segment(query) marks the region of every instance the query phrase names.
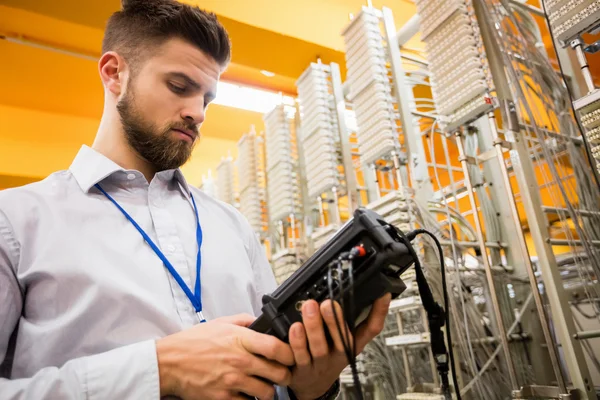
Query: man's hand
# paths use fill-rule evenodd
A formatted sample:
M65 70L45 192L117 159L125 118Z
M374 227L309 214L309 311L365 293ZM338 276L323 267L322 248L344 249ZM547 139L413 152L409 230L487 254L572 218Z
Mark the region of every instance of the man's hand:
M197 325L190 329L157 340L156 344L159 368L161 396L172 395L185 399L243 399L238 393L244 393L260 399L271 400L274 396L274 387L266 381L286 387L290 382L291 373L288 367L294 365L294 357L290 346L274 337L258 333L246 328L256 319L248 315L238 315L222 318Z
M302 309L303 323L298 322L292 325L289 332L290 344L294 354L296 364L292 371L292 381L289 386L299 400L313 400L323 395L334 383L348 362L332 309L332 304L330 300L325 301L319 306L316 301L311 300L304 303ZM382 331L392 295L387 294L374 303L370 313L368 319L357 328L355 340L348 332L350 346L356 339L356 355L360 353L368 343ZM343 334L346 326L340 305L335 301L336 312ZM333 341L333 347L329 347L325 334L323 319Z

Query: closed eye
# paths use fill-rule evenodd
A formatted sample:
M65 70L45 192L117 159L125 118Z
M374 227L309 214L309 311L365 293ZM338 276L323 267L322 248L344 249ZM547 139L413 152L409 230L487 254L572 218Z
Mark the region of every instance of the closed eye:
M168 82L168 86L170 90L174 93L178 95L182 95L186 93L187 89L185 86L182 86Z

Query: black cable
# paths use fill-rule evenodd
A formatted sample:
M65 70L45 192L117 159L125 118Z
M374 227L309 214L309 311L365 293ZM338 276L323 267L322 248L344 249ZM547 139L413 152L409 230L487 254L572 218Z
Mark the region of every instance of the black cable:
M448 293L445 276L445 265L444 261L443 250L439 241L435 235L428 231L423 229L418 229L406 235L400 230L396 229L406 246L414 261L417 278L417 283L422 302L430 320L430 330L432 334L432 351L433 349L433 336L434 332L431 325L431 317L430 312L436 308L441 308L434 300L430 289L425 278L419 258L410 242L419 234L426 234L433 238L438 249L440 261L442 280L442 287L446 312L439 310L439 312L444 312L444 322L447 326L448 342L448 354L450 358L450 368L451 369L455 395L457 400L461 400L461 398L455 366L453 348L451 342L451 331L449 323L448 300ZM445 366L436 359L441 379L445 397L452 398L449 392L449 384L447 374L447 366ZM442 347L445 344L441 343Z
M329 296L331 301L331 305L337 329L341 339L345 354L350 365L354 384L355 391L358 397L358 400L363 400L362 388L358 376L355 353L352 349L355 349L355 343L350 347L349 338L346 342L346 338L342 331L342 328L338 319L338 315L333 303L335 299L332 280L333 281L331 272L333 267L330 263L328 270L328 284ZM340 291L343 294L343 276L338 271L338 279ZM342 257L337 260L338 267L340 265ZM345 331L347 332L346 327L345 325Z
M447 328L446 333L447 333L448 349L451 365L453 383L455 387L455 390L458 394L459 390L455 368L453 347L451 338L450 319L448 292L446 278L445 266L443 250L441 244L435 235L428 231L423 229L418 229L412 232L416 235L421 234L426 234L434 241L438 250L440 261L441 274L443 295L444 303L446 324ZM457 396L460 400L460 395Z
M351 354L352 354L356 364L356 332L354 306L354 295L353 264L353 256L351 255L348 261L349 263L348 267L349 289L350 293L349 298L349 306L348 321L349 321L352 338ZM354 371L353 374L354 377Z
M592 156L590 143L587 140L586 133L580 121L574 106L574 97L568 84L560 58L555 43L556 43L554 33L546 10L545 3L546 0L540 0L544 13L544 17L548 27L552 42L552 46L555 51L561 76L568 93L570 106L577 125L580 130L586 155L593 171L593 176L596 181L596 185L600 188L600 178L596 160Z
M342 338L343 343L351 370L354 384L360 400L362 398L362 390L358 374L356 363L355 340L354 341L355 332L349 328L348 324L350 324L351 318L349 317L347 322L344 325L344 336L339 329L339 323L338 326L338 332ZM338 258L337 265L340 303L343 315L346 309L345 305L344 282L344 274L342 262L349 259L348 253L344 253ZM348 300L352 304L353 302L352 293ZM338 318L334 307L334 317L337 321ZM333 298L332 300L332 308L333 306Z

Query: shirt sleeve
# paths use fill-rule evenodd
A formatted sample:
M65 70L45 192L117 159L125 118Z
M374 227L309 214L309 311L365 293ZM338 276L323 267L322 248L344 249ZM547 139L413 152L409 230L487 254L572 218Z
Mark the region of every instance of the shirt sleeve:
M43 368L30 378L12 380L0 379L0 391L3 399L11 400L24 399L65 399L63 400L121 398L160 399L159 379L155 345L153 339L115 349L101 354L74 359L68 362L60 368L54 367Z
M33 377L22 379L14 379L0 378L0 398L8 400L33 399L63 399L67 400L78 399L159 399L160 395L158 365L154 339L118 348L101 354L70 360L61 367L49 367L41 369ZM9 341L14 332L22 313L24 296L17 278L17 269L20 251L19 243L15 238L9 221L0 209L0 364L4 364L9 372L12 361L6 359L12 351L9 347Z

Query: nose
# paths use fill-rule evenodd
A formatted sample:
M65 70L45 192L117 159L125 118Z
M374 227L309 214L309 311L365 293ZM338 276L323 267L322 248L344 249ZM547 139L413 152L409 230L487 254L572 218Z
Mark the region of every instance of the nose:
M181 117L189 123L194 123L192 124L198 125L202 124L205 118L205 111L203 98L202 100L191 102L187 107L183 109L181 113Z

